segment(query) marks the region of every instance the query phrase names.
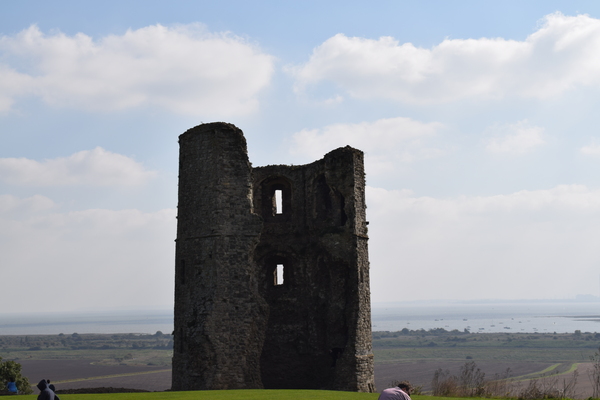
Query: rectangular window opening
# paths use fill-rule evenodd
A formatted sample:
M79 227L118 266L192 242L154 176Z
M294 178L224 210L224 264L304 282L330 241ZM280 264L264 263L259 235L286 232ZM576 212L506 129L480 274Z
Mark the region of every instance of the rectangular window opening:
M275 285L283 285L284 281L284 268L283 264L277 264L275 271L275 277L274 282L275 280Z
M274 195L276 210L276 214L282 214L283 203L282 194L282 190L275 190L275 194Z

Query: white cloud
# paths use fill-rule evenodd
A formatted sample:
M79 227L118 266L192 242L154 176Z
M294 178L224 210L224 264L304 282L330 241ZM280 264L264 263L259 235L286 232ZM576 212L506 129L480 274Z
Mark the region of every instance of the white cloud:
M316 48L307 63L290 69L296 78L296 90L302 91L309 86L328 81L333 82L343 91L356 98L381 98L405 102L424 103L448 102L464 98L500 98L513 95L540 98L558 95L577 86L600 86L600 20L585 15L569 16L555 13L546 16L540 28L523 41L508 40L500 38L462 39L447 39L430 49L416 47L410 43L400 43L392 37L382 37L377 40L346 36L342 34L335 35Z
M0 197L0 262L3 274L9 276L14 285L5 285L0 295L0 300L5 304L11 304L11 312L36 310L40 312L62 310L67 311L95 307L99 304L107 308L136 308L150 306L169 306L173 300L173 276L174 242L176 227L175 210L163 210L146 214L137 210L123 210L117 211L97 209L66 213L34 212L24 204L14 206L21 210L18 216L2 210L3 201ZM30 282L30 290L27 296L23 296L24 286L18 283ZM31 199L22 199L21 203L28 203ZM9 300L19 298L18 303Z
M0 195L0 214L7 214L10 212L21 212L29 213L33 212L46 211L54 208L56 205L52 200L44 196L36 195L25 199L21 199L16 196L10 195Z
M592 190L580 185L562 185L549 190L523 191L505 195L487 196L463 196L443 199L416 196L410 191L393 191L369 187L367 191L371 268L372 301L395 301L425 299L452 299L569 298L581 293L597 293L597 267L600 263L600 254L597 250L597 239L600 235L600 190ZM395 289L398 281L410 282L399 292Z
M546 143L543 136L544 129L537 126L531 126L525 119L514 124L510 124L500 127L494 127L488 128L488 132L492 133L495 137L490 138L485 149L493 153L516 154L518 155L527 153Z
M591 144L580 148L580 152L583 154L592 156L596 156L600 155L600 145L595 142Z
M102 186L118 185L129 186L142 184L156 176L156 172L146 170L143 165L128 157L107 151L100 147L90 151L86 150L75 153L68 157L39 161L23 158L0 158L0 181L15 185L54 186L79 185Z
M96 40L82 33L71 36L60 33L45 35L34 25L16 35L0 37L0 57L8 62L0 67L0 111L7 111L18 96L36 95L50 105L106 111L120 110L141 106L156 106L178 113L193 115L218 115L227 116L245 114L255 111L258 105L257 94L269 84L273 70L274 59L243 39L228 33L208 33L199 25L168 27L157 25L129 31L122 35L111 35Z
M31 91L34 87L33 82L33 78L27 75L19 73L5 65L0 64L0 112L10 110L18 96L22 96Z
M443 125L437 122L425 123L413 120L409 118L397 117L398 118L382 119L372 122L365 122L353 124L338 123L326 126L320 129L306 129L293 134L293 144L290 150L291 154L302 155L310 159L320 158L325 154L333 149L348 145L359 149L365 152L365 157L369 172L375 174L392 170L397 163L409 163L419 159L435 157L441 153L440 149L427 147L427 140L435 136L443 129Z

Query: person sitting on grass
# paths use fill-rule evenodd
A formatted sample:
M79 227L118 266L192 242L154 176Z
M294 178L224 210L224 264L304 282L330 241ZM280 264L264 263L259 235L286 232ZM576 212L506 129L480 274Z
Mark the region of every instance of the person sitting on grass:
M48 384L45 379L43 379L37 384L37 388L40 390L40 394L38 396L37 400L60 400L58 396L48 387Z
M16 385L15 378L11 377L7 385L7 390L8 388L9 393L14 394L18 394L18 389Z
M397 387L389 388L383 390L378 399L379 400L411 400L410 396L411 388L410 384L405 381L399 383Z

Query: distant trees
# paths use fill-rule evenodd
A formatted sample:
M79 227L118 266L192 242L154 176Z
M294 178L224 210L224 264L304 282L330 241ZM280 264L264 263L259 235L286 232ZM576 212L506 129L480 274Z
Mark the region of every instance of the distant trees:
M2 384L1 392L6 392L7 390L6 386L10 379L14 379L20 394L29 394L33 393L33 391L27 377L21 376L21 364L11 360L2 361L2 357L0 357L0 380Z
M152 334L80 334L76 333L70 334L23 336L16 335L6 336L0 335L0 348L18 351L26 350L31 351L47 349L58 350L68 349L75 350L83 350L100 349L104 350L133 348L133 344L136 344L136 349L150 348L159 349L172 349L172 336L159 332Z

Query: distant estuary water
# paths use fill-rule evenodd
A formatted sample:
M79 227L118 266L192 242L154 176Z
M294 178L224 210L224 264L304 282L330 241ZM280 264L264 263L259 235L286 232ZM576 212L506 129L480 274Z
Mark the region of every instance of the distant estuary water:
M600 332L600 302L483 302L477 303L441 302L377 303L372 304L372 331L399 331L405 328L412 330L441 328L451 330L476 332L572 333L576 330L583 332ZM0 335L26 335L88 333L128 333L153 334L159 331L170 334L173 330L173 312L169 310L146 310L140 311L26 314L0 314Z
M600 332L600 302L585 302L553 301L543 302L500 302L462 303L458 302L404 303L375 303L372 307L372 331L398 331L406 328L412 330L442 328L448 330L456 329L460 331L468 330L473 333L480 332L568 333L572 333L576 330L583 332Z
M153 334L159 331L170 334L173 330L173 312L169 310L145 310L143 311L99 312L77 313L12 314L0 314L0 335L30 335L86 333L128 333Z

